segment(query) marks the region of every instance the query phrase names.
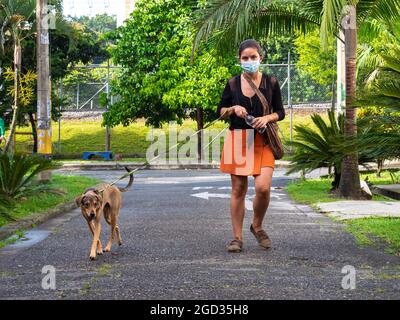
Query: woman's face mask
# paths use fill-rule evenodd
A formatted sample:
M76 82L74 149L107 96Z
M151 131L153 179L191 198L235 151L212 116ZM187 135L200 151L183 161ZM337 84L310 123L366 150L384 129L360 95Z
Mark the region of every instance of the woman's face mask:
M260 61L258 60L256 61L249 61L243 62L242 60L241 65L242 69L247 72L253 73L257 72L260 66Z
M252 48L247 48L242 52L240 61L242 69L246 72L254 73L258 71L260 66L261 60L261 58L259 54L256 49Z

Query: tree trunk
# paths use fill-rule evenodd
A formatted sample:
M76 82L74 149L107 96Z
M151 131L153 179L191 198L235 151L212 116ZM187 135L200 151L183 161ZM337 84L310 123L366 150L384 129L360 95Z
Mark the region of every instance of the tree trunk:
M335 166L334 169L334 179L331 184L332 186L331 191L337 191L339 187L340 182L341 174L337 168Z
M35 153L37 153L38 140L37 131L35 120L32 112L29 112L28 114L29 116L29 120L31 125L32 131L33 139L34 145L33 143L33 148L32 152Z
M202 108L201 107L197 107L196 111L197 115L197 130L201 130L197 135L198 135L198 161L202 161L202 159L204 159L203 149L202 147L202 143L204 135L203 130L202 132L203 126L204 128L204 112Z
M9 136L8 136L4 150L5 154L7 152L11 145L16 128L18 112L18 99L19 77L19 71L21 63L21 47L19 41L14 37L14 93L13 112L12 123L11 121Z
M348 141L354 140L357 134L356 117L356 108L354 108L353 104L356 97L356 57L357 39L356 16L355 6L349 6L349 14L344 18L348 21L345 21L345 45L346 67L346 102L344 132L345 139ZM345 155L342 163L342 167L339 187L340 195L346 198L357 199L361 199L361 193L358 163L358 152L356 150L346 155Z
M382 173L384 159L377 159L377 172L376 176L379 177L381 177L381 171Z

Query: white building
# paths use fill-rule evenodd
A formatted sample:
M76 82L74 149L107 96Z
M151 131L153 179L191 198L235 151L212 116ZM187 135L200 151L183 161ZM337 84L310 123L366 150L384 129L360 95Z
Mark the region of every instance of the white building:
M118 4L121 6L121 10L118 11L117 18L117 26L121 26L124 22L125 20L129 18L129 16L132 12L134 9L135 4L135 0L119 0L120 3Z

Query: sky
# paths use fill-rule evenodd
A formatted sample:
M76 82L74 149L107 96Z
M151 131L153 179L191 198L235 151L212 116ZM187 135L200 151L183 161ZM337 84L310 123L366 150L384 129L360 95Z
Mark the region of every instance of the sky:
M85 15L90 16L94 16L97 14L107 13L111 15L116 15L123 11L124 0L63 0L64 15L67 16L69 15L74 16L80 16Z

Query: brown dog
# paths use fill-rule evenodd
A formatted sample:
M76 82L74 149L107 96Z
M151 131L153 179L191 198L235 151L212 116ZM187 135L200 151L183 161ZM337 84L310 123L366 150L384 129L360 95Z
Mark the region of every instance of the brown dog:
M104 250L104 252L110 252L114 237L116 237L119 245L122 245L119 227L119 214L122 202L122 197L121 192L125 192L133 184L133 174L129 174L130 179L128 185L123 189L107 184L102 184L94 188L87 189L83 194L75 199L76 203L81 209L83 215L88 224L90 230L93 236L93 240L90 253L90 259L93 260L96 258L96 254L100 255L103 254L103 248L100 240L101 224L101 219L104 215L105 220L111 227L111 233L110 238ZM124 168L129 172L129 168Z

